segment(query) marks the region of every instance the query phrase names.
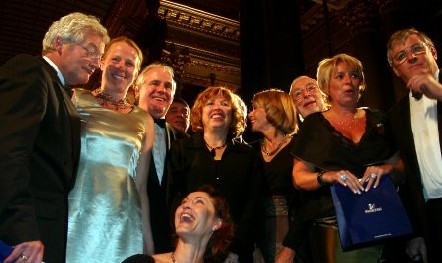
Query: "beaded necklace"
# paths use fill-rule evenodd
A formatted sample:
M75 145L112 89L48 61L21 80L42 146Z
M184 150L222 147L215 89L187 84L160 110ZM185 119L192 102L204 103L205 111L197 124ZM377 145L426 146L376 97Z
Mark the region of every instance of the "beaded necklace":
M222 148L226 147L227 143L224 143L223 145L216 147L212 147L205 141L206 146L208 147L210 152L213 157L217 156L216 155L216 150L222 149Z
M121 99L117 99L101 90L98 89L94 91L95 97L101 100L102 100L103 103L100 105L104 106L105 102L106 103L111 106L116 110L121 110L129 108L130 108L134 105L129 104L126 98Z
M264 139L261 143L261 151L268 156L272 156L273 155L280 149L282 145L286 142L287 134L284 134L283 138L279 144L278 144L276 148L269 152L267 151L265 146Z
M176 261L174 256L174 252L171 253L171 258L173 263L177 263L177 261Z

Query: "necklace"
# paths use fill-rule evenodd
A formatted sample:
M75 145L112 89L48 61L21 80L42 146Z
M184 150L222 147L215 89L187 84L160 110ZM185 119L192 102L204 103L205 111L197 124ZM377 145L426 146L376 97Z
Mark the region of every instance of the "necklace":
M128 103L127 99L125 98L121 99L117 99L101 90L97 89L98 90L94 91L95 95L95 97L103 101L102 107L104 103L106 103L111 106L116 110L122 109L126 109L132 107L132 105Z
M171 253L171 258L173 263L177 263L177 261L176 261L174 256L174 252Z
M356 127L360 124L360 121L363 121L363 111L357 110L355 114L349 119L337 119L333 120L338 129L338 130L349 131L353 130Z
M210 152L213 157L217 156L216 155L216 150L223 149L225 146L226 148L227 143L224 143L223 145L216 147L212 147L204 140L206 145L209 149Z
M264 139L261 143L261 151L268 156L272 156L273 155L280 149L282 145L286 142L287 134L284 134L283 138L279 144L278 144L276 148L269 152L267 151L265 146Z

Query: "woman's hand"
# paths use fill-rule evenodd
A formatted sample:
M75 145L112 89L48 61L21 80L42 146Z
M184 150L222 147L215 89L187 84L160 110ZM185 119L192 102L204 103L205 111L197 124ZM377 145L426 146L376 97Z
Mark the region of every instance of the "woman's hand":
M370 191L371 187L376 188L379 184L381 177L389 173L393 170L393 166L389 164L383 164L385 165L377 166L371 166L367 167L361 180L361 181L364 185L366 182L365 192Z
M360 194L364 190L363 186L358 178L348 170L342 170L340 171L332 171L324 173L322 179L326 182L330 184L334 183L338 183L344 186L349 188L352 192L356 194Z

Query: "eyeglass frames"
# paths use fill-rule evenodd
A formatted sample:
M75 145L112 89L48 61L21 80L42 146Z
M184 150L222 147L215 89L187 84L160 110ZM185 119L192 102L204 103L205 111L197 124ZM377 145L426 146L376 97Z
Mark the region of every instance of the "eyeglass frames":
M299 101L303 99L304 97L304 93L309 94L314 94L317 92L318 88L318 86L314 84L308 84L307 86L303 87L296 88L293 93L293 96L295 100Z
M396 65L400 65L406 61L409 54L411 51L411 54L416 55L422 54L426 52L425 46L427 46L427 44L423 42L422 43L418 43L413 45L412 46L401 51L394 56L393 55L393 59Z
M102 54L100 53L98 48L94 45L86 45L77 43L76 45L80 46L85 51L85 55L90 59L94 61L100 60L102 56ZM88 46L92 46L93 47L88 47Z

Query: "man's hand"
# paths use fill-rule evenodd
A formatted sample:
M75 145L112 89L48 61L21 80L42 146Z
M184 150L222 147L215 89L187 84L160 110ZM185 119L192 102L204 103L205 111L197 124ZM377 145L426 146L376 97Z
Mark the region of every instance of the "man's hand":
M24 242L14 247L13 251L12 252L4 261L4 263L11 263L18 262L25 263L23 262L30 263L41 263L43 259L44 250L44 246L42 242L40 241L31 241L27 242Z
M413 95L416 99L421 99L418 97L423 95L422 94L431 99L442 100L442 86L429 72L424 74L419 74L412 76L409 80L407 84L407 88L411 91Z
M425 242L423 238L424 237L417 237L412 239L407 242L406 252L409 257L413 259L420 255L421 256L424 263L428 263L427 258L427 252Z
M293 263L294 261L295 256L295 252L294 250L287 247L283 247L283 248L277 255L275 259L275 263Z

